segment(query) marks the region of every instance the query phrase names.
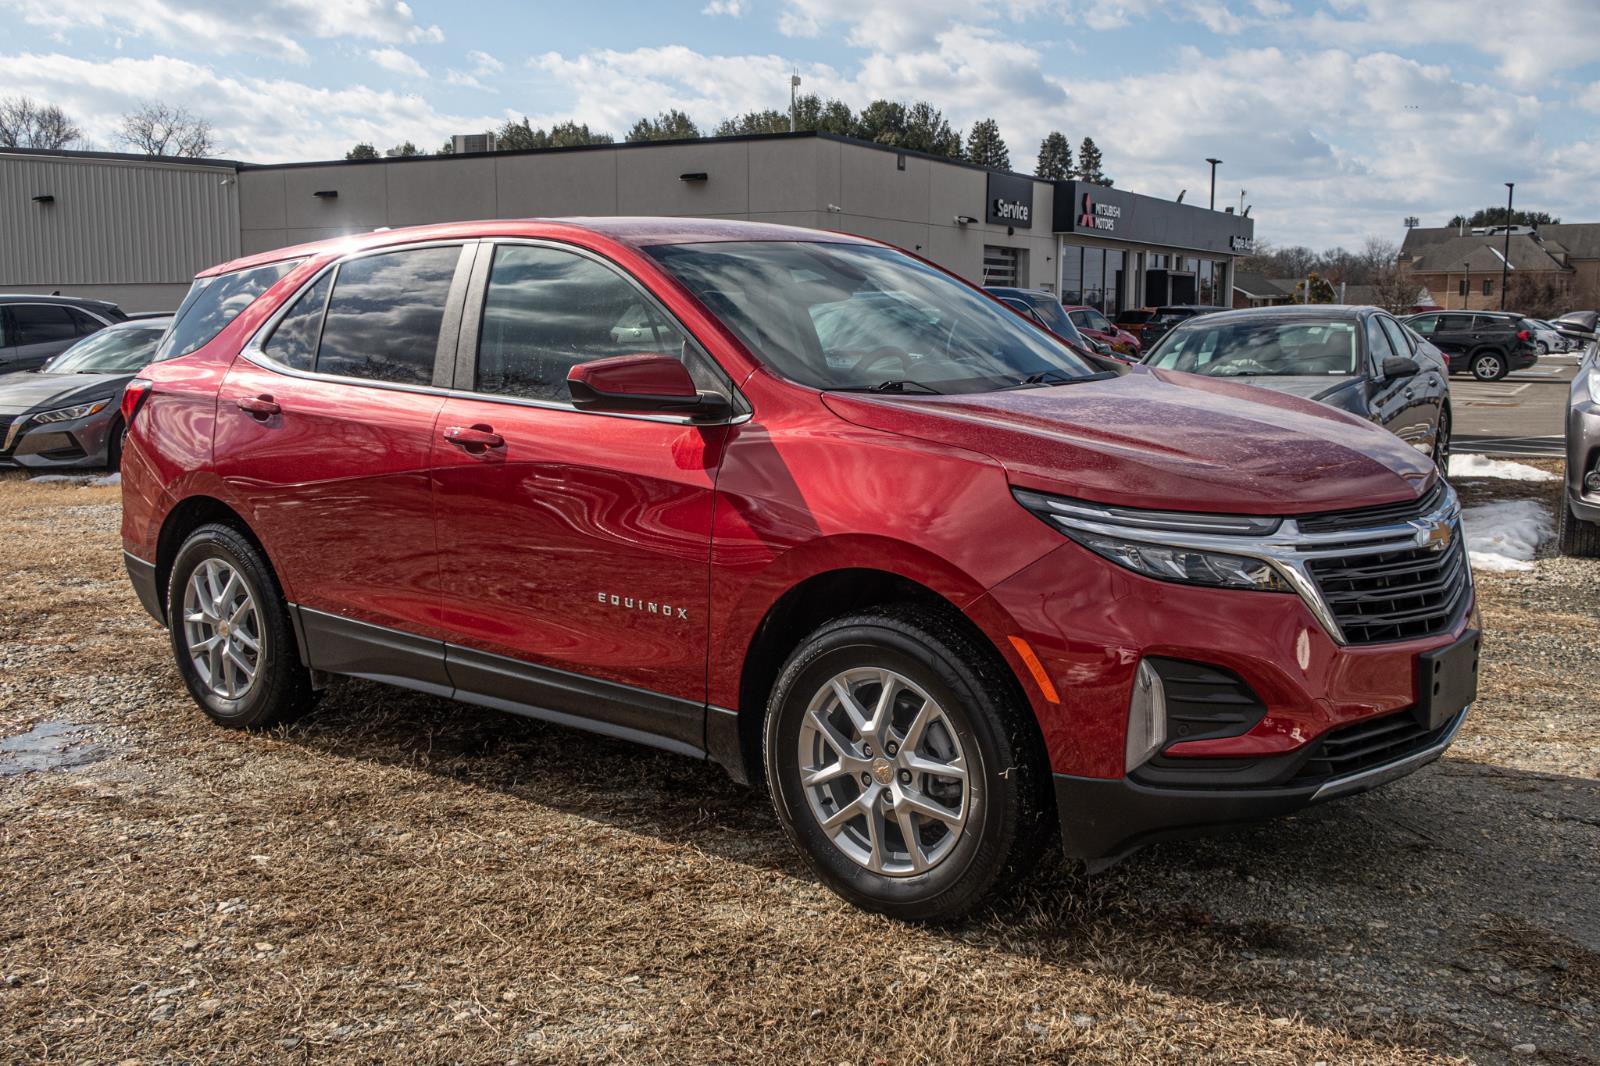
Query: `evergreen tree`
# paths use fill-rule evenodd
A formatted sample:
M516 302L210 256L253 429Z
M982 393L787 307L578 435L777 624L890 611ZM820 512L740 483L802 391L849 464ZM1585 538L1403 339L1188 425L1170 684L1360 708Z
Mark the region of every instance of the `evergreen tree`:
M760 111L752 111L740 116L723 120L715 127L713 135L719 137L739 135L782 133L790 131L791 116L787 113L769 109Z
M1037 177L1053 180L1064 180L1073 177L1072 149L1070 143L1060 131L1053 131L1044 138L1039 148L1035 173Z
M1318 304L1330 304L1334 302L1337 295L1333 285L1315 272L1310 272L1304 280L1296 282L1293 301L1297 304L1311 303ZM1308 301L1306 294L1307 283L1310 287L1310 296Z
M961 135L952 129L940 112L929 103L920 101L909 106L893 101L881 99L873 101L858 114L850 130L852 136L895 147L955 158L961 158Z
M992 119L984 119L975 123L967 135L965 157L968 161L988 168L1006 170L1010 169L1009 151L1001 135L997 122Z
M346 154L346 160L376 159L380 155L372 144L364 142L355 145Z
M548 136L548 147L573 147L614 143L614 139L610 134L591 131L587 124L568 120L552 127Z
M1454 216L1447 225L1451 227L1483 227L1505 225L1508 217L1506 207L1488 207L1476 211L1470 217ZM1512 225L1525 226L1552 225L1559 224L1561 220L1544 211L1534 211L1514 210L1509 217Z
M676 108L659 113L654 119L648 117L639 119L624 138L629 143L656 141L695 139L702 137L699 128L686 113Z
M1101 151L1091 137L1085 137L1081 143L1079 151L1078 174L1080 180L1109 187L1114 183L1102 171L1103 164Z
M520 122L508 121L496 132L496 149L500 151L511 151L549 147L549 135L541 128L535 129L531 127L528 119L524 117Z

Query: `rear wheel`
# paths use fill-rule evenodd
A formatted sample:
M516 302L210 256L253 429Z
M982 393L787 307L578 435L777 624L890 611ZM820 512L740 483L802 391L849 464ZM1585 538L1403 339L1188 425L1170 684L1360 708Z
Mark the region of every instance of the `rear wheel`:
M1491 350L1480 350L1472 354L1469 364L1473 376L1479 381L1495 381L1509 374L1509 366L1505 356Z
M806 639L782 670L771 697L764 739L765 763L778 818L811 867L830 888L857 906L903 919L933 921L958 918L1003 894L1035 861L1041 848L1047 794L1030 723L994 660L952 624L929 612L885 609L830 621Z
M177 552L170 575L166 606L171 642L180 673L194 700L214 721L233 728L261 728L291 719L310 708L315 698L309 673L301 663L286 604L266 560L250 541L230 526L210 523L194 531Z

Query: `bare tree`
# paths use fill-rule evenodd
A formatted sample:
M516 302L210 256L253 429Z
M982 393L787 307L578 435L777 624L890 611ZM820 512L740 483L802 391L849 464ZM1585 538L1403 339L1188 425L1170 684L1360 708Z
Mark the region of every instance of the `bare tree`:
M215 149L212 128L208 120L193 115L184 108L160 102L147 102L123 116L120 137L127 146L150 156L204 157Z
M1416 307L1421 291L1421 286L1413 276L1392 261L1372 273L1373 303L1393 314L1409 313Z
M83 135L79 127L57 106L37 103L25 96L0 99L0 147L57 149L69 147L81 141Z

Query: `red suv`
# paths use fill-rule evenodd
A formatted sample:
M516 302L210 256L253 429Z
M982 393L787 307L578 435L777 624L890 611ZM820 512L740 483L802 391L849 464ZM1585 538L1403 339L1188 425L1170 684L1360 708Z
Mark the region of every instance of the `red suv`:
M1221 380L1131 366L1075 351L966 283L894 248L839 234L724 221L616 219L466 223L377 233L244 258L198 278L156 362L126 390L123 529L127 568L143 604L169 627L178 670L203 711L225 726L261 727L303 712L335 674L368 678L714 760L740 781L767 783L783 827L826 883L857 904L906 918L951 918L1012 884L1058 825L1068 853L1099 865L1161 835L1271 814L1371 787L1440 756L1474 698L1478 634L1455 497L1426 458L1391 434L1324 405Z

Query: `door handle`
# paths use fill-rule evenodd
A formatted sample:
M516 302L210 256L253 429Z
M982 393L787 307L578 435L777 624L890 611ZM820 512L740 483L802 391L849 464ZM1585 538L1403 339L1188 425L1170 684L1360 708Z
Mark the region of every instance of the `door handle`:
M281 412L281 408L269 394L252 397L242 397L236 401L236 406L241 410L262 421Z
M494 432L490 425L478 424L470 427L452 426L445 429L442 435L445 441L463 448L470 453L479 453L486 449L503 447L505 442L502 436Z

